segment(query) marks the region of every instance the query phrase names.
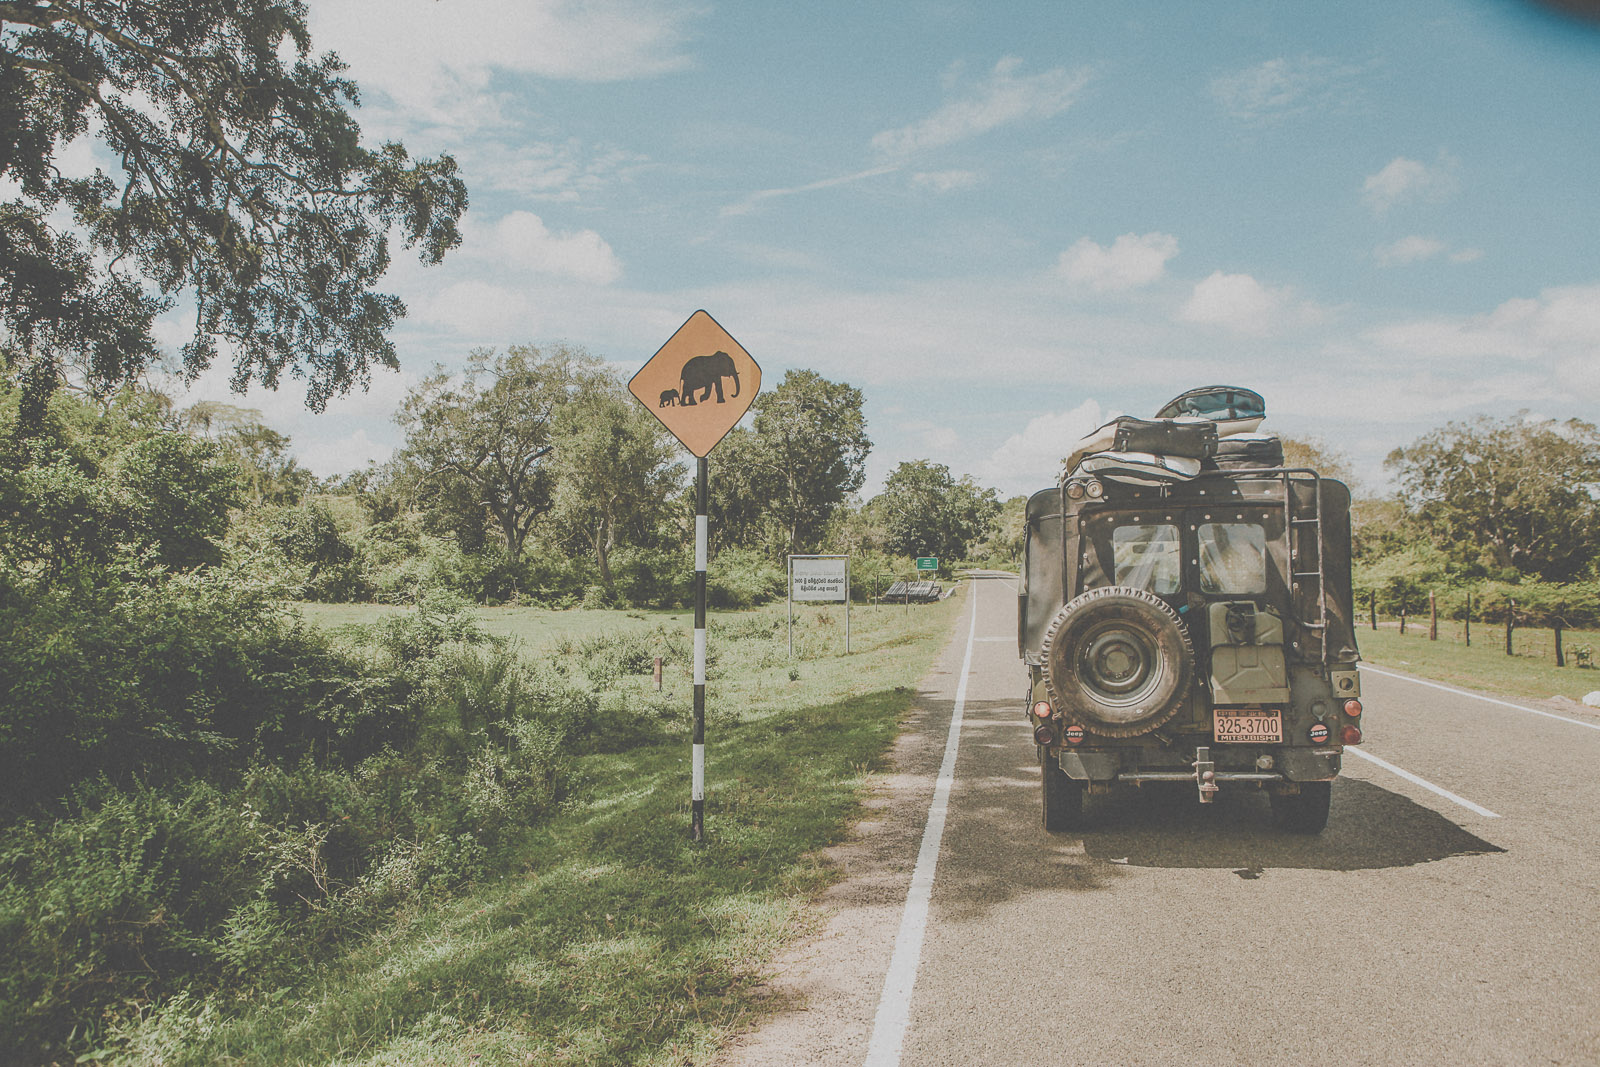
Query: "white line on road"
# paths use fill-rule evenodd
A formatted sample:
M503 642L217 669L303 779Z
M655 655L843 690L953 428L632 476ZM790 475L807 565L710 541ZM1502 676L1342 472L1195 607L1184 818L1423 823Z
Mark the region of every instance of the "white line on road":
M1498 814L1424 779L1389 762L1353 747L1345 747L1344 752L1361 758L1377 765L1404 779L1433 792L1471 811L1488 818L1500 818Z
M944 754L892 956L875 1017L874 1027L865 1063L866 1067L895 1067L899 1064L909 1017L909 1009L927 923L932 889L953 780L976 632L978 606L975 588L971 603L972 620Z
M1505 707L1591 729L1600 730L1600 724L1581 721L1549 712L1531 708L1436 683L1426 681L1402 674L1382 670L1362 664L1360 670L1409 682Z

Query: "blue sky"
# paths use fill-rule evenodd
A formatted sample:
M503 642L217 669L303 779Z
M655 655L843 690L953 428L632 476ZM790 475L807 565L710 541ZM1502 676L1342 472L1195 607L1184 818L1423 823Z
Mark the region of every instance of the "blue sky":
M1254 387L1268 399L1268 430L1322 438L1350 455L1370 488L1383 485L1382 456L1443 422L1489 411L1600 419L1600 31L1510 0L1312 3L678 3L671 0L310 0L315 45L344 55L365 95L359 117L370 138L400 137L416 154L455 153L472 191L464 247L436 269L399 255L387 283L411 308L395 337L405 367L313 417L291 381L279 393L230 398L220 369L194 393L260 408L314 470L325 474L384 458L401 438L390 417L403 394L437 362L457 366L472 347L562 341L581 344L631 373L698 307L710 311L761 364L769 388L790 368L808 368L863 389L873 447L867 493L902 459L930 458L1012 495L1049 485L1071 441L1114 413L1147 414L1184 388L1218 382Z

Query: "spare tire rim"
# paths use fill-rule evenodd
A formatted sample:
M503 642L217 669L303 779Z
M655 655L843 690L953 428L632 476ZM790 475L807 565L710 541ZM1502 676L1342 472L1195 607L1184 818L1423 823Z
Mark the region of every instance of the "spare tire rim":
M1149 635L1113 620L1087 633L1080 645L1077 668L1080 681L1091 691L1097 701L1110 706L1125 707L1136 705L1160 682L1160 658L1155 644Z

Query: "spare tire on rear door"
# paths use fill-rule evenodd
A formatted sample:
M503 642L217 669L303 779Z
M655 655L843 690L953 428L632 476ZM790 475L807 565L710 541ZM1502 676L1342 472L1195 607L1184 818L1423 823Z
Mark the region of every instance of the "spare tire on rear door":
M1147 733L1171 719L1189 696L1193 674L1194 653L1188 633L1174 609L1154 594L1138 589L1114 586L1089 590L1063 606L1049 624L1041 647L1047 691L1057 711L1094 733L1110 737L1129 737Z

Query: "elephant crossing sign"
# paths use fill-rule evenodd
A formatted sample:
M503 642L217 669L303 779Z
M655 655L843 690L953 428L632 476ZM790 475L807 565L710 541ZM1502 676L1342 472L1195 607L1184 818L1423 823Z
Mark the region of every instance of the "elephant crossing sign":
M761 373L753 358L704 310L696 311L628 382L631 393L666 426L692 454L703 459L742 418L759 390Z

